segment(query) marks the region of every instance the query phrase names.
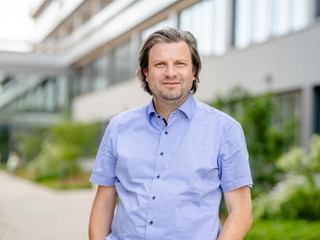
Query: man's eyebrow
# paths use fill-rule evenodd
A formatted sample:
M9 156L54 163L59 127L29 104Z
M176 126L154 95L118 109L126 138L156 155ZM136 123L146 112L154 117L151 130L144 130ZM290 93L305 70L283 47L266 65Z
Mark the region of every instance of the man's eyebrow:
M178 59L175 61L181 61L188 62L188 59L181 58L183 59Z
M173 61L175 62L180 61L189 62L188 59L184 58L180 58ZM151 63L160 62L168 62L166 60L156 59L150 62L153 62Z

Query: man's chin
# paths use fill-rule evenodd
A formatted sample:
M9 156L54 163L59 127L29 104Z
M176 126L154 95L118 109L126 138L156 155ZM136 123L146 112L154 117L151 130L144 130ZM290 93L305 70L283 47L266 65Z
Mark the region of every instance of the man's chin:
M164 95L163 94L162 99L166 101L175 103L180 101L184 99L185 97L184 95L180 94L170 94L172 95L168 94L170 95Z

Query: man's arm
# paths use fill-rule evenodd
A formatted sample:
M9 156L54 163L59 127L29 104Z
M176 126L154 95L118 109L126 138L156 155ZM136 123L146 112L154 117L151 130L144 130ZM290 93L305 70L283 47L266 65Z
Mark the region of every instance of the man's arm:
M229 192L224 193L224 197L226 205L228 212L228 217L225 223L219 236L218 240L242 240L250 228L252 224L252 208L250 188L246 186Z
M89 240L103 240L107 235L111 233L111 225L114 214L117 197L117 194L114 186L103 186L99 185L92 207L90 218L89 227Z

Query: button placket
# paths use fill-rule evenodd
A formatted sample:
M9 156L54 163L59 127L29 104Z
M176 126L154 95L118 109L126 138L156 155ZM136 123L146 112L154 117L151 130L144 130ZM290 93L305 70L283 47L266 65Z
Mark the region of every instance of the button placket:
M158 145L156 163L154 171L154 176L149 194L149 204L147 217L146 222L149 230L147 230L147 235L152 235L153 230L158 221L160 225L163 220L164 220L161 214L162 210L158 208L160 207L159 203L161 203L163 189L161 187L162 184L161 179L167 168L167 164L169 155L168 149L170 149L169 142L170 131L168 130L169 126L165 126L162 130L159 135L159 141ZM162 120L162 116L157 115L157 120Z

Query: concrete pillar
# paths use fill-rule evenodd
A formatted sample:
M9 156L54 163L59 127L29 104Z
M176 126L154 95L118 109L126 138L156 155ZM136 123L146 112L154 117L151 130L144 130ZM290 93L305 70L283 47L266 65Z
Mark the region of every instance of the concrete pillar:
M139 51L141 42L140 37L140 32L138 31L133 31L131 35L130 48L130 57L131 55L130 64L130 68L132 72L131 74L135 76L135 72L137 67L138 67L138 63Z
M233 27L234 22L233 18L234 18L233 14L234 10L233 8L235 7L233 2L235 2L232 0L226 0L226 6L225 11L226 11L225 15L226 17L225 21L226 23L225 28L226 26L225 47L225 51L228 52L232 47L233 49L233 41L234 29L234 25Z
M300 135L300 145L306 148L307 149L310 138L313 133L314 112L314 107L315 109L314 102L314 92L312 86L308 85L307 85L302 88L301 97L301 111L300 118L301 116Z
M308 24L310 24L314 22L315 21L316 7L316 0L307 0L308 4L307 2L308 6L307 5L308 13Z
M168 16L169 22L170 22L172 27L177 28L178 28L179 24L179 19L178 12L176 11L171 11L169 14L169 18Z

